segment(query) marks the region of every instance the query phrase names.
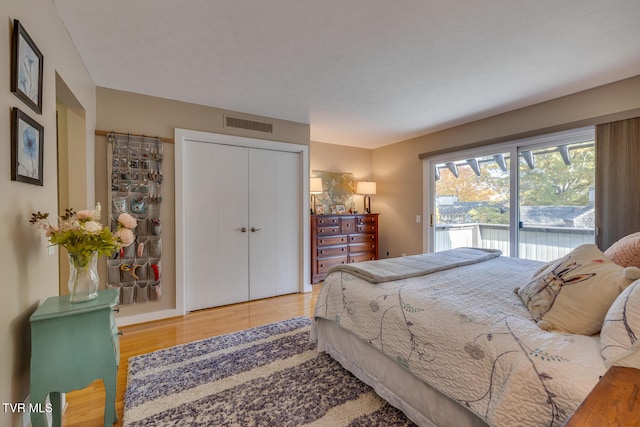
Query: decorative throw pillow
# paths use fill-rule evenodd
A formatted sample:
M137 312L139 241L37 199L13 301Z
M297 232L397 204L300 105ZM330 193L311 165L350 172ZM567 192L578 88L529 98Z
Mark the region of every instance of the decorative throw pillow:
M626 288L617 298L607 313L601 332L601 350L607 368L613 365L640 368L640 279Z
M636 279L640 278L640 269L634 267L624 268L612 262L593 244L587 244L578 247L562 258L552 263L533 277L531 281L516 291L525 304L540 328L547 330L555 330L584 335L592 335L600 331L603 322L609 308L621 292Z
M631 266L640 268L640 232L624 236L605 251L605 255L609 257L615 263L624 267L629 267Z

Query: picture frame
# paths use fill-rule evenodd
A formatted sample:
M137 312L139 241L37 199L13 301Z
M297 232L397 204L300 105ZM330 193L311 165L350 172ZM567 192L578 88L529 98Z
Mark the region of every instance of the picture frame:
M315 214L318 215L324 215L325 213L325 206L321 204L317 204L315 208Z
M338 214L342 214L346 213L346 208L344 204L337 204L336 207L336 211Z
M43 186L43 172L44 128L33 119L19 109L14 107L12 111L11 136L11 180L16 181L23 182L36 185Z
M12 49L11 91L20 99L37 113L42 114L43 70L43 56L19 20L14 20Z
M330 209L331 214L337 214L337 210L336 205L332 205L331 204Z

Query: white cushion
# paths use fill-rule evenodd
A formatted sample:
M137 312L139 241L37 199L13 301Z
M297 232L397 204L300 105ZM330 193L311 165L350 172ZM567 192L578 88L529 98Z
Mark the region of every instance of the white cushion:
M614 263L599 250L596 245L588 244L576 248L564 257L557 260L535 275L530 282L516 290L540 328L547 330L555 330L584 335L592 335L599 332L608 310L619 294L636 279L640 278L640 269L634 267L624 268Z
M601 332L601 351L607 367L612 365L634 367L640 369L640 279L627 287L616 299L607 313Z

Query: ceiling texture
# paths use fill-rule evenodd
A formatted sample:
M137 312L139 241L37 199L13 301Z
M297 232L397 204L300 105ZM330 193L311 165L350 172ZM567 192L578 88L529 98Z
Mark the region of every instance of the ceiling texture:
M311 140L351 146L374 148L631 77L640 74L640 1L634 0L151 0L52 0L96 86L155 96L236 111L310 124Z

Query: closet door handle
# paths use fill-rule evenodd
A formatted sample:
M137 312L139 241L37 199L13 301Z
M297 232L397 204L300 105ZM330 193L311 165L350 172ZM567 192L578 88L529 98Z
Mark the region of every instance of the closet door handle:
M262 228L251 227L251 232L256 232L262 229Z
M243 233L245 233L247 231L246 227L243 227L236 229L240 231Z

